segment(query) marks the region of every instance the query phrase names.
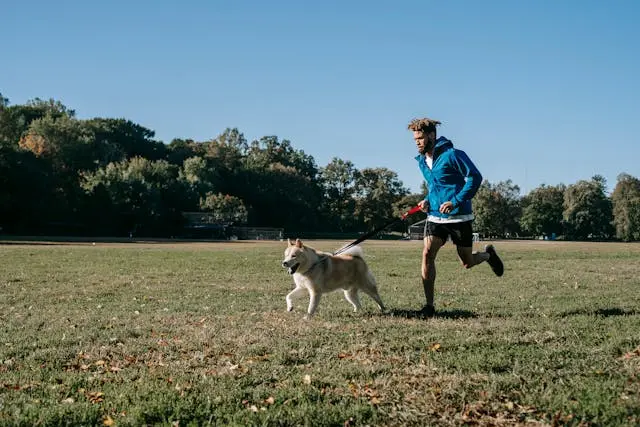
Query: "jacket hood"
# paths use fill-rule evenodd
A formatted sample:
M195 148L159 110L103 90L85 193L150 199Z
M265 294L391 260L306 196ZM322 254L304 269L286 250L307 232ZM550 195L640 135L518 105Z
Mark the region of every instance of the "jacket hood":
M451 141L446 138L441 136L436 139L434 150L434 154L433 156L434 158L438 157L441 153L449 149L453 149L453 145L452 141ZM425 157L425 155L420 154L415 157L417 161L420 157Z
M435 145L434 152L434 158L436 157L443 152L451 148L453 148L453 144L452 141L448 140L447 138L440 136L442 137L437 138Z

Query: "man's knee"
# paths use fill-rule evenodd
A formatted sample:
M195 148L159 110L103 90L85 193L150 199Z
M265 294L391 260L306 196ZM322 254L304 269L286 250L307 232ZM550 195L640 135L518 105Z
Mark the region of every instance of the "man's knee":
M423 254L422 252L423 260L427 263L432 263L435 261L437 253L437 249L425 246L423 249Z

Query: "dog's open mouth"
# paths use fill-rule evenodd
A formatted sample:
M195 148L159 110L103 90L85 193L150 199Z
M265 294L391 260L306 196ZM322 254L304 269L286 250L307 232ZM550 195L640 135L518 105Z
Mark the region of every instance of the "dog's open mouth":
M294 274L297 270L300 264L296 264L288 268L288 270L287 270L289 274Z

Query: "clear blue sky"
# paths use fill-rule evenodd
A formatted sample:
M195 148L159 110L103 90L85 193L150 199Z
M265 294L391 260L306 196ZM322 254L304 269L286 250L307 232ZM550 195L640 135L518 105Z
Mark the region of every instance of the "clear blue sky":
M640 1L543 0L501 1L257 1L39 1L3 2L1 9L0 92L16 105L36 97L56 99L77 111L78 118L124 117L156 131L156 138L167 143L177 136L202 141L215 137L227 127L238 127L250 141L265 135L276 135L313 156L321 168L335 156L354 162L357 168L386 167L397 172L404 185L417 192L422 179L414 162L415 146L405 126L412 117L428 116L444 122L439 132L468 153L489 182L512 179L524 192L545 184L571 184L599 173L605 177L611 191L620 172L640 176L640 139L637 131L640 109Z

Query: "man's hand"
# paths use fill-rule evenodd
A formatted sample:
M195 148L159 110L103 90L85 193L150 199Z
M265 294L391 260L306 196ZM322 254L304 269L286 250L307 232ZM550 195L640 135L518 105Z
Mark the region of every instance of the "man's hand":
M418 204L417 206L424 212L428 212L429 208L429 205L427 200L421 200Z
M441 204L439 210L442 213L446 214L450 213L453 209L453 203L450 201L448 201Z

